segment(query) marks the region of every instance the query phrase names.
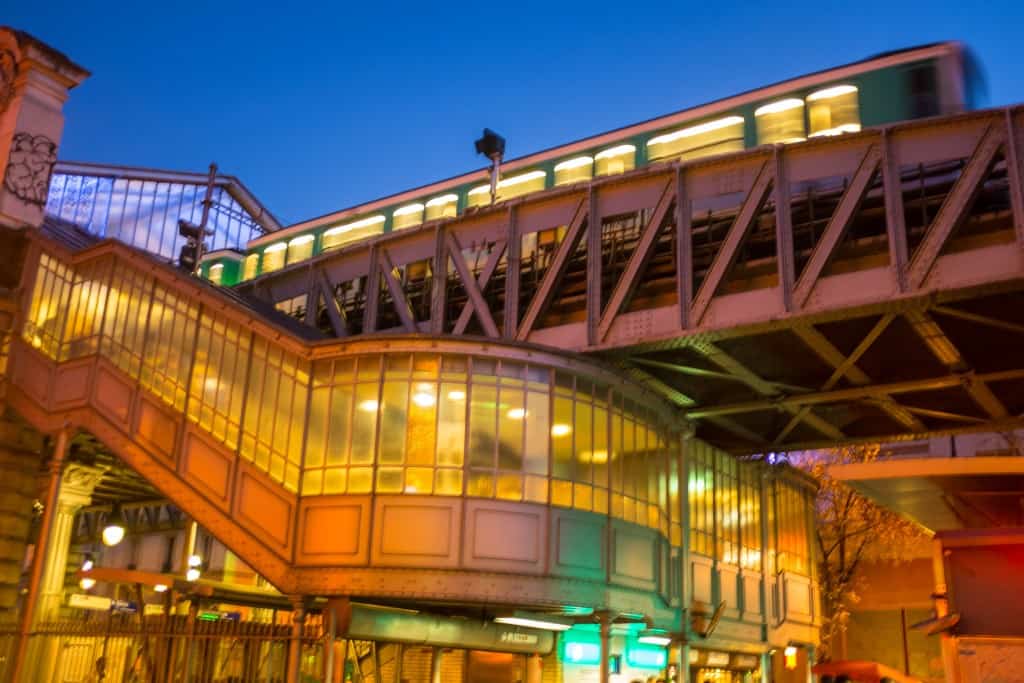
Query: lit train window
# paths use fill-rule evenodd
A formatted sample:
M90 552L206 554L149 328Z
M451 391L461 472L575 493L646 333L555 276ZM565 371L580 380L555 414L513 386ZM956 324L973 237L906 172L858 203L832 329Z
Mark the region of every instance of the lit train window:
M859 109L858 88L852 85L839 85L814 92L806 98L809 108L810 136L826 136L859 131L861 127Z
M593 167L594 159L588 155L571 159L561 162L554 167L554 184L557 186L590 180L593 175Z
M287 255L287 264L291 264L308 259L312 256L314 239L313 235L302 235L292 239L288 244Z
M220 285L222 281L224 264L220 263L215 263L210 266L209 271L209 281L214 284Z
M634 169L636 148L630 144L623 144L602 151L595 155L596 169L596 175L601 176L623 173Z
M541 170L536 170L502 179L498 182L498 199L503 200L524 195L533 192L543 190L545 186L546 172Z
M804 120L804 101L797 98L788 98L759 107L755 112L755 119L759 144L789 143L803 141L806 136Z
M271 245L266 248L263 253L263 272L266 273L276 271L284 266L285 262L287 243L283 242L279 242Z
M446 194L429 200L426 204L425 216L427 221L443 218L448 218L455 217L457 213L457 204L458 198L456 194Z
M398 208L393 212L392 227L395 230L416 226L423 222L424 211L425 207L422 203L414 203Z
M668 159L687 160L744 149L744 117L733 115L710 121L652 138L647 143L648 155L651 160L664 160Z
M345 244L382 232L385 219L384 215L376 215L328 229L322 234L322 249L326 250L339 247Z
M490 184L486 184L471 188L467 194L467 207L485 206L489 204L490 200Z
M254 278L257 272L259 261L259 253L253 253L246 256L243 266L243 280L248 280Z

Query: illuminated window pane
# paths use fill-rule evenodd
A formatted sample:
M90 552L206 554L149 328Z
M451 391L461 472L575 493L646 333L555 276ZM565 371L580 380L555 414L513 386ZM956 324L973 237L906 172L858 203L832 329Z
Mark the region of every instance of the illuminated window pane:
M471 471L469 477L467 488L467 495L481 497L490 498L494 496L494 474L490 471Z
M385 382L383 385L381 415L380 464L398 464L404 461L406 434L407 403L409 391L409 382Z
M289 241L287 251L287 262L289 265L309 259L313 255L314 235L302 235Z
M213 263L209 269L209 281L213 284L219 285L222 284L224 267L224 264L220 263Z
M439 465L449 465L462 466L465 443L466 397L466 383L445 383L441 384L438 413L437 452L437 461Z
M595 155L595 171L598 176L618 174L633 170L635 166L636 150L635 146L627 144L618 146L602 151Z
M333 227L324 231L321 237L322 250L333 249L375 235L380 234L383 230L385 219L384 215L377 215Z
M373 469L370 467L357 467L349 469L348 476L348 493L352 494L365 493L370 493L372 486Z
M256 277L259 263L259 259L260 257L258 253L253 253L246 256L244 260L242 280L248 280Z
M440 495L460 495L462 492L462 471L453 469L439 469L436 473L436 487L435 492Z
M437 425L436 421L437 403L437 384L430 382L413 382L412 393L408 408L408 426L406 432L407 443L406 456L409 465L433 465Z
M323 479L323 474L322 470L309 470L304 473L302 485L302 495L318 495L322 493Z
M434 471L430 468L419 468L413 467L406 470L404 493L431 494L432 490Z
M490 184L476 186L470 189L467 194L466 207L472 207L485 206L490 204Z
M720 154L744 149L744 118L739 116L727 116L656 136L647 142L648 155L651 160L688 160L716 154Z
M515 474L500 473L498 477L497 488L497 498L517 501L522 499L523 491L523 476Z
M507 387L503 385L500 392L499 425L499 435L498 468L504 470L513 470L518 471L522 469L524 424L531 418L525 406L525 400L524 391L518 387Z
M421 224L424 219L424 205L419 203L414 203L401 207L393 212L392 219L392 229L397 230L415 226Z
M551 431L553 456L552 463L552 476L569 479L572 475L573 441L572 425L573 421L573 399L561 396L556 396L554 404L554 416Z
M377 479L376 492L381 493L398 493L402 492L403 485L402 480L402 468L379 467L377 473Z
M546 477L526 475L524 499L531 502L547 503L548 481Z
M284 267L286 259L287 244L283 241L269 246L263 252L263 265L262 272L267 273L272 272Z
M530 391L527 395L526 411L528 418L525 422L526 433L525 438L525 470L530 473L539 474L546 474L548 470L548 457L551 427L550 423L549 396L545 393Z
M807 97L809 109L810 136L835 135L848 132L858 132L861 128L859 109L859 93L855 85L840 85L817 91Z
M346 489L347 470L343 468L330 468L325 471L323 491L324 489L324 494L336 494L345 493Z
M426 203L425 212L425 220L429 221L438 219L455 217L457 213L457 205L458 197L454 194L447 194L430 200Z
M533 192L543 190L545 186L546 171L536 170L503 178L498 183L498 194L497 198L499 201L516 197Z
M804 110L804 101L797 98L787 98L759 107L755 112L755 120L759 144L768 144L796 142L805 139Z
M557 186L574 183L588 181L593 177L594 159L588 156L581 156L561 162L554 167L554 184Z
M357 384L356 389L356 404L353 413L352 427L351 460L352 464L373 464L376 438L376 427L378 408L378 384Z
M551 485L551 504L567 507L572 507L572 482L556 479L552 479L550 483Z
M470 414L469 463L474 466L494 467L494 460L496 444L497 392L496 387L475 381L472 387Z

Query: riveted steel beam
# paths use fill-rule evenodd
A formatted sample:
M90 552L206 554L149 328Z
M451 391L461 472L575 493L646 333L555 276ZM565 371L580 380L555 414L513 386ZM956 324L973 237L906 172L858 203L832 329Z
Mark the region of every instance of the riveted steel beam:
M783 309L787 311L792 310L795 273L795 261L792 218L789 183L786 168L785 157L783 152L784 146L780 143L775 146L773 162L774 168L774 183L776 258L779 286Z
M497 267L505 250L505 241L495 243L486 263L476 280L477 289L481 294L489 282ZM464 305L451 333L457 335L463 334L475 309L474 298L470 298Z
M516 335L517 340L524 341L528 338L535 325L550 304L554 290L560 281L570 257L577 247L584 227L588 222L587 218L589 211L589 197L585 197L578 205L568 229L524 315Z
M908 289L907 272L908 254L900 165L890 131L887 129L882 132L882 168L887 237L889 250L889 262L898 291L903 292Z
M692 325L698 325L702 319L716 293L738 256L740 247L745 240L754 219L760 211L766 201L774 176L772 163L766 160L762 164L736 218L731 226L723 243L713 259L712 264L695 297L691 309L689 318Z
M946 197L913 256L908 267L908 285L914 289L920 289L945 244L962 221L978 193L993 162L996 154L1005 141L1005 130L1001 127L990 125L985 130L960 176Z
M869 146L823 233L814 248L810 257L801 274L793 295L793 306L800 309L805 305L822 273L831 260L850 223L862 204L868 189L881 161L881 150L880 145L874 144Z
M394 307L405 330L411 333L415 333L417 329L412 307L405 295L404 291L394 274L396 270L386 248L380 248L381 271L392 299Z
M627 306L639 282L640 275L649 261L669 210L676 196L675 183L669 182L665 187L648 222L642 232L635 248L612 293L598 324L597 339L602 342L606 337L615 318L623 308Z
M444 234L448 244L448 254L455 267L459 278L466 292L480 323L488 337L498 338L500 334L476 280L468 268L463 255L462 248L455 236L450 230ZM495 251L501 251L496 247Z

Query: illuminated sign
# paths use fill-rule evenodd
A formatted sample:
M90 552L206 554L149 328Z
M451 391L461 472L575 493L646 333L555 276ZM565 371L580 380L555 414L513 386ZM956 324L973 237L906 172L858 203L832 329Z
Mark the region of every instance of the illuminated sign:
M526 633L505 631L501 633L499 640L503 643L519 643L535 645L538 641L538 635Z
M632 666L638 668L654 668L661 669L666 666L668 657L666 648L630 642L632 643L627 644L626 653L626 660Z
M711 667L721 667L728 666L730 657L728 653L722 652L708 652L706 658L706 664Z
M576 634L562 639L562 661L566 663L584 665L592 665L599 664L601 660L601 648L598 640Z
M797 657L797 648L792 646L787 646L784 651L784 666L786 670L795 670L798 664Z

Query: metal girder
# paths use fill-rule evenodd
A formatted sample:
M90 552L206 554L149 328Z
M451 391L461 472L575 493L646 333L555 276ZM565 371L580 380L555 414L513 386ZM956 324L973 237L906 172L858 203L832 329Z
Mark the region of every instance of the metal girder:
M185 527L185 515L166 499L128 503L121 508L127 533L134 536L176 531ZM92 543L98 541L111 513L111 506L90 506L82 509L76 514L72 534L72 543Z
M897 289L901 292L908 290L907 272L908 252L899 160L896 154L890 131L887 129L882 132L882 168L887 237L889 252L890 269L894 272Z
M434 228L434 251L432 263L432 270L433 278L430 305L430 326L432 334L442 334L444 329L445 307L447 292L448 263L447 250L447 241L444 236L447 230L441 225Z
M403 288L394 275L395 268L386 249L380 248L380 253L382 272L385 282L391 296L394 307L405 330L410 333L416 333L417 327L413 310L406 297Z
M680 374L748 384L748 380L729 373L667 362L648 359L642 357L632 358L631 362ZM773 388L775 392L780 390L801 391L807 391L806 388L773 381L764 380L765 385Z
M963 171L946 197L913 256L908 267L908 284L915 289L920 288L945 244L964 218L974 199L977 195L999 149L1005 141L1005 131L1000 127L990 125L986 128Z
M774 154L774 182L776 259L780 293L784 310L792 310L795 272L793 230L790 197L790 191L783 151L784 145L776 144Z
M330 323L335 335L339 337L345 337L349 335L346 317L344 312L338 305L334 295L333 290L323 270L318 268L315 278L318 284L318 288L323 299ZM312 307L311 303L307 302L307 306Z
M677 167L674 180L676 184L676 200L675 207L676 239L677 303L679 314L679 323L680 329L688 328L690 308L692 302L693 272L692 221L692 203L686 198L686 185L684 173L681 168Z
M764 161L761 166L736 218L731 226L723 243L715 256L711 266L694 299L689 316L690 323L695 326L699 324L717 291L737 258L740 247L745 240L754 219L760 211L767 199L768 191L774 177L773 168L769 161Z
M376 332L380 297L379 292L379 249L377 245L370 245L367 281L367 289L365 297L365 307L363 325L363 329L366 334Z
M587 339L588 345L593 345L602 339L598 331L603 303L602 298L603 258L602 252L603 228L599 210L598 197L596 192L591 188L588 193L588 227L586 237L586 313Z
M468 303L472 305L487 337L498 338L500 334L475 278L466 265L462 249L455 235L450 231L446 231L445 236L448 248L448 255L455 267L459 278L468 296ZM495 251L499 252L504 248L500 249L496 246Z
M761 400L714 406L707 406L688 411L685 416L690 419L697 419L754 412L776 408L784 408L876 398L882 396L923 391L940 390L963 385L967 378L967 374L952 374L940 377L850 388L788 396L772 397ZM1002 381L1024 379L1024 369L1017 369L980 374L975 377L982 382Z
M516 340L521 341L527 340L534 326L549 305L554 290L561 278L571 255L577 248L583 228L587 221L589 202L589 197L585 197L580 203L577 208L563 240L559 246L549 266L520 323L516 336Z
M821 274L830 262L850 223L862 204L868 189L881 161L882 153L879 145L875 144L869 146L823 233L814 248L808 261L803 270L794 290L793 299L793 306L799 309L805 305Z
M913 329L937 359L951 371L964 373L969 370L969 366L956 347L930 315L922 311L912 311L905 314ZM979 380L976 375L966 375L964 386L975 402L993 419L1005 418L1008 414L1005 408L984 382Z
M871 329L847 357L843 355L823 334L811 325L798 325L794 327L794 333L825 362L833 366L834 371L821 388L822 392L832 389L844 375L853 384L860 386L870 384L872 379L855 364L873 344L895 318L895 314L885 314ZM897 403L888 396L878 398L878 406L905 427L916 432L922 432L927 429L907 408ZM796 425L805 412L811 409L805 405L775 439L775 444L783 441Z
M602 342L606 337L615 318L623 308L627 306L638 284L641 273L649 261L669 210L676 196L675 183L669 182L663 190L649 221L642 231L637 244L611 295L598 323L597 340Z
M1024 182L1022 178L1024 174L1021 167L1022 157L1020 142L1014 128L1013 109L1005 109L1006 144L1007 173L1017 244L1024 250Z
M923 408L906 406L905 409L910 412L919 415L952 421L981 424L988 422L981 418L943 411Z
M689 346L702 354L712 362L738 378L762 396L772 397L780 396L778 390L772 383L765 380L754 373L737 360L715 345L708 342L699 342ZM830 423L819 417L809 410L801 419L816 430L830 438L841 440L846 438L843 432ZM781 406L783 410L795 415L798 411L798 407Z
M522 242L517 223L517 207L513 205L508 208L508 218L506 260L505 298L503 328L503 336L508 339L514 338L518 325L518 316L520 292L521 262L521 252ZM482 289L485 284L480 284Z
M1001 320L978 314L972 313L948 306L937 305L932 307L932 311L949 316L984 325L1020 334L1024 334L1024 325Z
M486 263L476 281L478 291L482 293L496 269L505 250L505 243L500 241L495 243ZM475 301L471 298L465 303L451 333L458 335L463 334L475 309Z

